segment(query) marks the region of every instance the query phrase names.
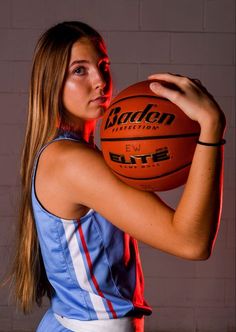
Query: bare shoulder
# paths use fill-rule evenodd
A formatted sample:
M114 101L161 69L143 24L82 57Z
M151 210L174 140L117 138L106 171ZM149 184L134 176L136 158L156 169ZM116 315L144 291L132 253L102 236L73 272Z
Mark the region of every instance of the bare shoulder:
M38 165L38 173L44 172L42 173L46 176L54 176L56 172L58 178L58 175L63 175L63 169L65 168L66 164L69 160L68 159L68 151L72 151L78 149L78 143L73 141L65 140L61 140L59 141L55 141L49 144L42 152L39 158ZM80 149L82 148L81 146Z
M57 140L59 141L55 141L47 146L41 154L40 159L41 163L49 170L53 169L53 173L55 170L55 166L57 171L63 171L64 167L69 163L70 163L70 158L77 156L80 152L84 150L88 150L88 148L86 144L75 141L69 140Z
M64 219L77 219L84 215L88 210L88 208L73 201L70 185L65 181L61 181L65 173L65 169L69 161L67 152L77 149L82 150L83 148L82 144L73 141L65 140L60 140L50 144L44 149L39 158L35 181L35 188L37 196L41 204L46 210L55 215Z
M119 183L120 181L111 171L106 164L104 160L101 152L90 147L86 144L79 143L71 141L64 141L54 147L54 153L55 157L52 156L51 160L53 164L54 173L64 187L68 184L71 196L74 196L74 201L79 204L85 204L83 197L88 190L89 196L92 192L101 191L108 181L110 187L113 183Z
M87 171L95 170L101 162L105 168L106 166L104 160L103 160L101 152L92 148L88 145L84 143L67 140L62 140L53 143L47 147L47 151L45 151L45 167L47 163L47 165L52 172L57 174L57 177L60 176L60 179L66 178L66 180L73 179L73 176L79 177L83 177Z

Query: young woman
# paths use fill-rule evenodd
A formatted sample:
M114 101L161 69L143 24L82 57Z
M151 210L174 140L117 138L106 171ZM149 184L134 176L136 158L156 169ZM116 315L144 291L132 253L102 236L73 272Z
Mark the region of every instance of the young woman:
M45 293L50 297L51 305L36 331L72 331L89 332L110 331L117 332L144 331L143 316L151 314L151 309L143 297L143 277L136 239L168 253L191 260L203 260L209 258L218 228L221 208L222 182L222 151L225 117L215 101L198 80L167 73L153 75L148 78L160 81L149 85L158 96L165 97L176 104L192 119L200 123L201 131L187 182L179 203L175 211L164 203L156 194L135 189L123 183L110 171L94 143L94 132L96 121L102 116L109 104L112 90L108 56L102 37L89 26L80 22L64 22L49 29L40 39L35 50L30 91L28 121L22 157L21 175L22 181L21 207L19 217L19 238L14 270L17 300L26 313L35 301L40 304L41 299ZM171 82L177 89L171 89L159 82Z

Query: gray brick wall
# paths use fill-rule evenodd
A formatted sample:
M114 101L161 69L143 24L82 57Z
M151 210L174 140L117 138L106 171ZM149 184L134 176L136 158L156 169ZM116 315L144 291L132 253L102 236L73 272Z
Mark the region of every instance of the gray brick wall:
M153 307L153 314L146 319L145 332L235 332L236 328L234 312L235 302L235 166L235 0L81 0L0 0L0 103L1 107L0 134L0 281L6 273L10 258L14 251L14 240L19 184L19 159L25 125L28 87L32 54L35 43L41 32L53 24L63 20L82 20L89 23L100 31L106 40L111 58L115 88L115 92L136 81L145 79L149 73L168 71L200 79L214 95L226 114L228 124L226 136L227 142L225 149L225 176L224 199L222 222L213 254L207 262L190 262L165 254L140 243L141 255L146 282L146 299ZM0 331L9 332L34 331L48 304L46 298L42 309L35 308L34 312L27 317L16 311L8 287L0 288ZM160 195L174 207L182 191L182 187Z

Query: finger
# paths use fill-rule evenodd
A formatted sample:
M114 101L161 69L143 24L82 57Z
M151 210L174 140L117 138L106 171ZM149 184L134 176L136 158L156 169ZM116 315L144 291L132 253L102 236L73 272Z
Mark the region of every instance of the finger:
M159 76L157 77L162 76L172 76L183 77L185 76L175 73L168 72L164 72L162 73L158 73L152 74L148 76L148 79L153 79L154 76Z
M175 84L180 85L181 83L182 82L186 80L187 78L180 75L168 73L157 73L159 74L155 74L148 76L148 79L151 80L155 79L158 80L162 80Z
M191 78L190 81L196 86L202 90L205 89L205 88L200 80L195 78Z
M195 78L191 79L191 80L198 85L202 85L202 82L198 79Z
M181 95L181 91L176 89L171 89L158 82L151 82L149 86L152 91L156 94L161 97L166 98L173 102L175 102L177 98Z
M213 97L208 91L206 88L206 87L203 86L202 82L198 79L191 79L191 80L194 84L196 86L203 92L207 94L208 96Z

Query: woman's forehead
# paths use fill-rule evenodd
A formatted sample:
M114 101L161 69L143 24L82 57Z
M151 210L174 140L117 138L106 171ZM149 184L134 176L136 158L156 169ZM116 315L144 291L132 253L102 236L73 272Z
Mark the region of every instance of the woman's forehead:
M70 62L77 60L97 59L97 60L101 58L108 58L108 56L106 52L106 50L102 42L94 42L91 40L87 38L81 38L81 39L75 42L72 47L71 52Z

